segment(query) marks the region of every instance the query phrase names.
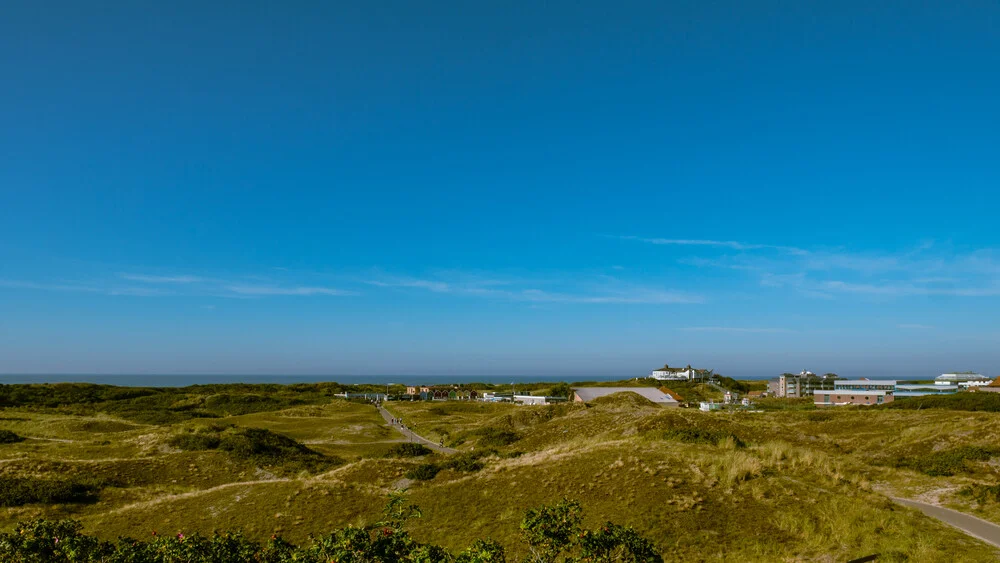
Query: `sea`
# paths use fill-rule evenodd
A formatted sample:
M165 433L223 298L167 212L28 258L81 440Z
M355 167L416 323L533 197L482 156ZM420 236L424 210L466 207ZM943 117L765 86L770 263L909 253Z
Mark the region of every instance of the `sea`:
M0 374L0 384L52 383L73 382L122 386L183 387L194 385L237 383L258 384L280 384L334 382L345 384L371 384L440 385L456 383L483 383L498 384L571 381L618 381L636 376L617 374L600 376L562 375L362 375L343 374L339 375L189 374Z

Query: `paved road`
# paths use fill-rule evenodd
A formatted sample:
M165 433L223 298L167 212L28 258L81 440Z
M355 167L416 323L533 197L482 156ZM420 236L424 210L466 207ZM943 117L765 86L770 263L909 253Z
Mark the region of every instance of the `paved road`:
M442 446L414 433L408 428L402 427L398 424L392 424L393 415L380 405L378 405L378 409L385 421L402 434L409 440L419 442L440 453L451 454L457 453L456 449Z
M908 507L918 509L926 515L936 519L960 530L969 535L996 546L1000 548L1000 526L971 515L953 510L913 500L892 497L893 501Z

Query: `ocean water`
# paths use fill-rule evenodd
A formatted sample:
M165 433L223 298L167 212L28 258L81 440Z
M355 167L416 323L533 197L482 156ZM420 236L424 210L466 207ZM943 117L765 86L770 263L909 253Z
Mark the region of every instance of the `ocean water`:
M345 384L375 384L438 385L454 383L488 383L497 384L512 383L574 381L614 381L631 378L635 375L577 376L568 377L563 375L279 375L260 375L217 374L205 375L177 374L158 374L152 375L136 374L0 374L0 384L80 382L122 386L180 387L199 384L245 383L257 384L264 383L289 384L296 383L335 382Z

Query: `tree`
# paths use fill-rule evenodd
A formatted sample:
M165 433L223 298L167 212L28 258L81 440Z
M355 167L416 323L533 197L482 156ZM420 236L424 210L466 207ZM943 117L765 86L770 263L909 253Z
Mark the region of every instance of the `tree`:
M568 398L572 397L573 391L569 384L565 382L559 382L553 386L550 390L550 396L557 397L563 397Z

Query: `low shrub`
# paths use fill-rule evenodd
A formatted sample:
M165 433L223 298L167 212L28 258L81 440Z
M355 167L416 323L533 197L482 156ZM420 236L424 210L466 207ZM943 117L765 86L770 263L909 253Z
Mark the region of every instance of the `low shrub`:
M966 411L1000 412L1000 393L982 392L973 392L948 395L898 398L877 408L899 410L940 409Z
M994 485L973 484L965 486L958 491L959 495L972 498L981 503L995 503L1000 502L1000 484Z
M715 445L725 440L732 439L736 447L743 448L747 445L740 437L730 432L722 430L712 430L704 428L692 427L687 428L678 428L665 431L662 435L663 439L680 441L687 443L695 443Z
M401 443L394 446L386 453L385 457L418 457L428 455L434 452L431 449L421 444L408 442L406 443Z
M521 439L521 435L514 431L510 430L492 427L487 427L476 430L475 433L480 436L477 443L481 446L489 448L494 447L501 447L509 445Z
M0 444L16 443L24 441L24 438L9 430L0 430Z
M920 456L896 460L893 466L913 469L930 476L951 476L959 473L973 471L968 461L987 461L1000 454L1000 448L979 446L962 446L953 449L934 452Z
M218 435L210 433L198 432L200 433L187 433L174 436L168 440L168 445L178 448L185 451L195 451L210 450L218 448L221 441Z
M447 469L469 473L476 472L484 468L486 464L480 459L494 455L498 455L498 451L491 449L463 453L454 455L441 462L435 463L426 463L418 466L406 474L409 479L425 480L433 479L440 471Z
M434 463L426 463L417 466L406 473L406 478L417 480L430 480L435 478L438 473L442 470L442 467Z
M92 502L96 500L97 485L70 480L56 480L9 476L0 476L0 506L9 507L20 506L28 504L55 504Z

